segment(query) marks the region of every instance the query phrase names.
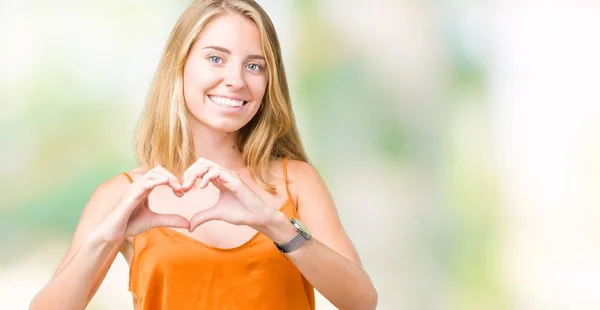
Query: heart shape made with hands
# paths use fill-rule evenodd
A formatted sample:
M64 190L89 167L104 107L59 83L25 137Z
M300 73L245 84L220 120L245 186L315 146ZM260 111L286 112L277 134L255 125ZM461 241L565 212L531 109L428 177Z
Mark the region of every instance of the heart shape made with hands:
M245 225L255 228L264 223L268 217L274 210L266 205L264 201L245 184L240 178L238 174L222 167L209 160L201 158L197 161L184 172L181 184L170 172L169 185L175 194L180 197L195 187L203 189L212 184L220 191L218 200L214 205L193 215L189 221L189 231L193 232L197 227L206 222L214 220L221 220L236 225Z

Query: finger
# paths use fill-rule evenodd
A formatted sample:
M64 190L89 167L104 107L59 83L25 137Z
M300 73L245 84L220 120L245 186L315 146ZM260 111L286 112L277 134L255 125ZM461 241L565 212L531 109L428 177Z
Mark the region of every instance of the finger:
M208 184L210 182L215 179L219 178L220 174L220 169L216 168L211 168L213 169L209 169L209 171L203 175L201 181L199 185L199 188L205 188Z
M147 198L150 192L157 186L164 185L168 183L168 179L163 176L159 176L155 178L144 178L131 184L132 189L129 192L129 197L130 198L126 199L128 207L136 207L143 199Z
M183 181L183 185L182 187L185 192L189 191L195 184L197 179L202 177L209 170L209 166L202 162L197 162L191 166L184 172Z
M187 219L179 215L173 214L162 214L154 213L154 216L150 219L150 223L149 228L161 227L182 228L189 229L191 223Z
M167 177L169 181L168 186L172 188L173 192L178 196L182 196L183 194L183 189L181 184L176 176L165 168L159 165L150 170L159 175L161 175Z
M223 220L221 211L218 209L213 207L199 212L192 217L189 222L190 222L189 230L190 232L194 231L197 227L206 222L214 220Z
M237 195L241 188L240 185L243 183L237 174L231 171L220 167L215 168L218 172L218 181L216 185L221 189L225 189L233 192Z

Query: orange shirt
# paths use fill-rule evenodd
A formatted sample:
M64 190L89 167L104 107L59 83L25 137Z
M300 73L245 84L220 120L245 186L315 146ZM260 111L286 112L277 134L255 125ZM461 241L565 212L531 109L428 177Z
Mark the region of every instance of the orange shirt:
M135 309L143 310L230 309L279 309L315 310L314 291L312 286L302 275L293 263L285 258L277 249L271 239L258 232L249 240L240 246L229 249L214 248L184 234L169 228L160 227L151 229L133 238L134 255L130 268L129 289L134 297ZM288 218L299 217L288 190L288 199L280 209ZM286 177L287 157L283 162L284 179Z

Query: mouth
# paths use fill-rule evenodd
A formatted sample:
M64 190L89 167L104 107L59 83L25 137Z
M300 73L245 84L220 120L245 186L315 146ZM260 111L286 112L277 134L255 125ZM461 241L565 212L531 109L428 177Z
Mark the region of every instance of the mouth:
M215 103L215 104L225 108L240 108L244 105L248 103L248 101L243 100L235 98L224 97L222 96L208 95L207 97L209 98L211 102Z

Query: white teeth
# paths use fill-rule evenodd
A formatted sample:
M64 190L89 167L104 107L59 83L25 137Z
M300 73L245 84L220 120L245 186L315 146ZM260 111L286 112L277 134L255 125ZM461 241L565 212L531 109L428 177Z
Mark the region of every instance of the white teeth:
M233 100L228 98L222 97L213 96L209 96L210 100L217 104L228 107L240 107L243 105L244 101L240 100Z

